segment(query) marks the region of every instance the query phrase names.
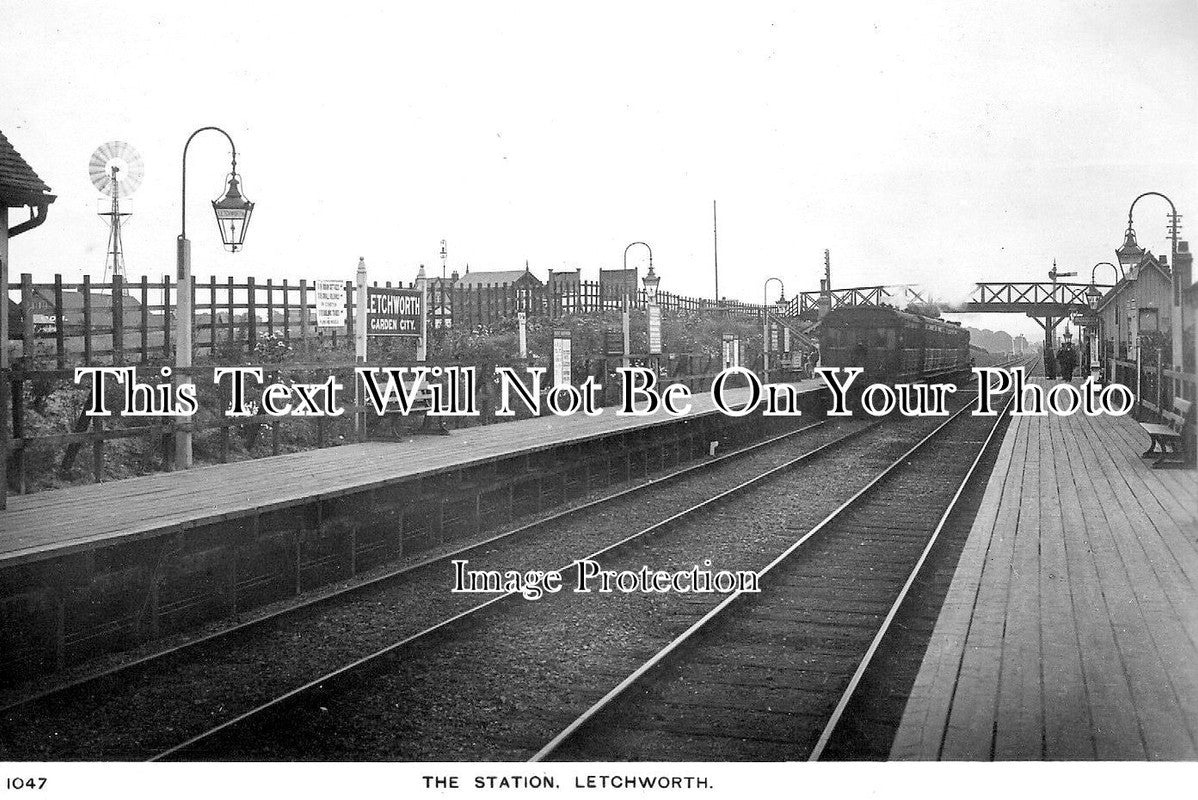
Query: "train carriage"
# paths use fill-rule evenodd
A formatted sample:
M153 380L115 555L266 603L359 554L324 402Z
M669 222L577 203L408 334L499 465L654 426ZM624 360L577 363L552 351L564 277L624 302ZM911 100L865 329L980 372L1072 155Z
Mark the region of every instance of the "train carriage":
M892 383L923 381L964 371L969 368L969 334L959 324L883 306L861 306L830 311L820 323L821 365L833 367L862 367L864 381Z

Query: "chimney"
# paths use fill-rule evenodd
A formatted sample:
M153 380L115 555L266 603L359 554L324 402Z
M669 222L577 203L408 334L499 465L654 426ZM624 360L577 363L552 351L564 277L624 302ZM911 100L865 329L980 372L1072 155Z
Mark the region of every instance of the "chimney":
M456 269L451 272L451 281L456 283L459 279L459 273Z
M1177 246L1177 255L1175 264L1175 268L1178 272L1178 279L1180 287L1184 290L1190 287L1193 280L1192 269L1193 255L1189 250L1188 241L1178 241Z

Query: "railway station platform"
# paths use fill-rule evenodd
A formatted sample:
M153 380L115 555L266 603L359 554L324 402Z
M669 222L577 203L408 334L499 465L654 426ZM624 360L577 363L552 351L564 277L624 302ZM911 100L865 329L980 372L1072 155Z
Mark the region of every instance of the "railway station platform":
M890 755L897 760L1170 760L1198 758L1198 472L1156 469L1142 456L1149 439L1131 417L1089 417L1079 414L1069 417L1018 417L1012 420L912 689Z
M46 672L89 657L121 649L351 577L395 558L408 557L543 511L605 485L643 476L707 455L714 440L724 449L803 423L811 417L765 418L759 412L738 418L719 413L710 393L695 393L689 415L619 416L609 407L599 415L547 416L455 430L448 436L415 436L399 441L373 441L10 497L0 526L0 680ZM804 414L822 416L827 391L821 380L796 384ZM748 388L726 393L733 405L747 401Z

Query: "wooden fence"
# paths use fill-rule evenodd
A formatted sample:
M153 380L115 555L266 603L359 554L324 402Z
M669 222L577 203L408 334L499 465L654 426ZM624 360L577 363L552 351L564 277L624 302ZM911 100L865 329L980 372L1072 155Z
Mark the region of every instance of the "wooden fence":
M125 282L118 276L108 283L93 283L88 276L79 283L67 284L57 274L52 283L34 283L30 274L7 288L20 302L10 302L10 336L22 342L21 351L26 367L142 363L172 356L178 286L171 278ZM225 346L239 345L241 350L250 354L264 337L279 336L285 343L305 342L318 347L336 349L354 336L354 282L345 282L346 324L339 328L317 328L314 284L306 280L219 280L214 276L205 281L193 279L191 288L194 317L193 356L217 356ZM584 281L545 286L510 284L467 286L429 282L429 327L473 328L479 325L491 325L520 313L555 320L566 316L594 314L625 307L644 308L648 302L644 289L627 294L621 286ZM663 311L760 318L763 306L658 293L657 300ZM415 288L410 284L396 284L401 288Z
M36 404L63 388L81 394L74 384L75 367L173 364L179 285L170 278L125 282L118 276L108 283L66 283L59 274L49 283L36 283L28 273L8 288L10 344L21 353L3 380L6 431L0 452L6 466L0 484L10 483L21 494L30 487L30 454L38 454L39 471L53 458L53 471L68 479L80 454L88 454L93 481L105 479L107 455L120 440L142 439L142 468L169 469L173 458L172 435L190 430L208 461L280 452L280 447L320 447L366 437L379 423L371 412L355 427L354 414L365 409L346 403L344 418L299 420L266 416L228 418L222 411L232 401L226 386L211 386L212 363L259 363L269 383L323 380L333 374L347 387L353 387L354 283L345 281L345 325L334 328L317 328L315 283L304 280L192 280L193 356L211 363L175 369L172 378L163 378L155 367L138 370L139 382L156 385L171 381L194 381L200 389L201 412L187 420L162 416L93 418L78 414L35 432L28 423ZM644 290L625 295L621 286L582 281L547 286L502 284L468 287L429 281L429 327L473 328L509 319L521 310L531 317L553 320L648 305ZM703 391L721 365L717 355L665 352L656 356L630 354L631 364L656 364L676 379ZM665 311L760 319L763 306L658 293L657 302ZM605 354L592 358L580 353L573 368L578 382L593 374L604 384L622 359ZM302 346L284 363L265 363L259 344L267 340ZM495 423L489 382L480 380L478 403L484 414L472 424ZM761 354L747 345L742 352L746 366L761 365ZM473 364L485 376L495 364Z

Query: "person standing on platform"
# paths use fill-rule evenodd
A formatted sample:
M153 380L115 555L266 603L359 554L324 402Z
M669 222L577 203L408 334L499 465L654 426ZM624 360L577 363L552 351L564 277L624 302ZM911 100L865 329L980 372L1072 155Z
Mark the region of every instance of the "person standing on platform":
M1073 376L1073 372L1077 364L1077 356L1071 342L1065 342L1058 351L1056 359L1061 378L1066 381L1071 381Z
M1044 372L1046 377L1050 380L1056 379L1056 364L1051 347L1045 347L1043 351Z

